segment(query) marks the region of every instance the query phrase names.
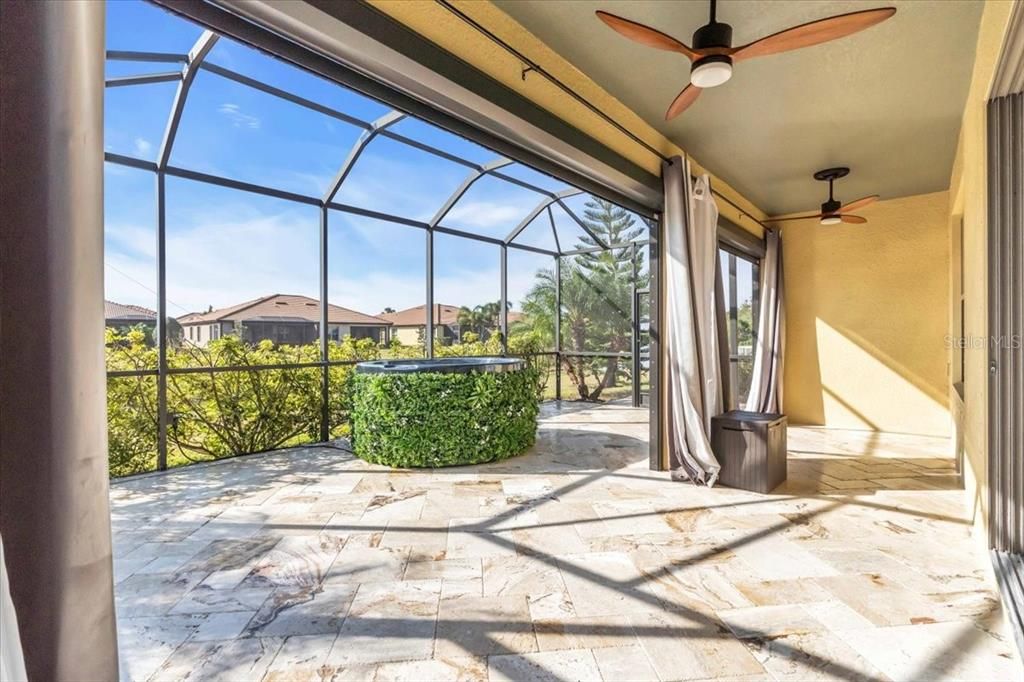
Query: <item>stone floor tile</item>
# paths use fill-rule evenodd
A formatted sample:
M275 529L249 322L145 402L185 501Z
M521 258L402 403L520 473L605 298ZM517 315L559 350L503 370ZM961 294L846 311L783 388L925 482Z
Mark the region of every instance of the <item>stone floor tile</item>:
M405 569L404 580L418 580L436 578L442 578L448 580L459 580L478 579L482 577L482 570L481 559L468 559L414 560L409 561Z
M333 632L326 635L295 636L286 638L262 678L263 682L316 682L330 680L333 674L331 669L326 665L327 657L336 636Z
M350 616L345 620L328 658L328 665L343 668L355 665L430 658L434 652L435 618L399 617Z
M213 589L201 583L183 596L169 611L173 614L199 614L210 613L241 612L258 610L274 591L272 587L240 587L228 590Z
M557 564L552 560L546 561L530 556L485 557L482 561L482 572L484 596L513 597L539 595L564 591L565 587Z
M588 649L602 647L619 647L637 644L637 638L629 622L620 615L607 615L609 616L574 617L555 619L534 619L534 629L537 640L538 650L543 651L566 649Z
M532 620L557 620L569 618L576 615L568 591L554 591L549 593L531 595L527 597L528 608Z
M385 549L377 547L362 547L352 546L351 538L343 550L339 553L328 570L326 579L335 584L356 585L369 582L387 582L400 581L404 573L408 555L408 549Z
M446 557L448 524L429 520L416 519L416 520L389 521L380 543L380 548L408 548L411 561L438 560Z
M153 682L178 682L185 679L204 680L260 680L269 668L283 642L283 638L248 638L203 642L189 641L182 645L170 655L149 679Z
M212 613L208 614L200 621L196 630L190 637L188 641L216 641L229 640L240 636L256 612L254 611L248 612L240 611L236 612Z
M728 628L740 639L765 639L790 635L802 635L826 630L825 626L799 605L779 605L775 606L762 606L718 611L717 615Z
M624 551L575 555L563 555L558 558L558 565L577 614L581 616L592 616L647 612L660 608L660 602L650 588L645 589L645 577Z
M575 650L557 651L523 654L496 655L488 657L488 675L491 682L505 681L526 682L563 682L568 679L580 682L600 682L602 678L593 654L588 649Z
M469 655L484 656L499 653L527 653L537 651L536 640L525 597L504 598L464 596L441 600L437 617L436 654L444 656L458 656Z
M454 579L444 578L442 581L441 599L450 599L464 596L483 597L483 582L482 578L461 579Z
M439 578L427 580L403 581L395 583L367 583L360 586L349 610L350 615L356 617L388 617L433 618L437 616L442 582Z
M621 646L593 649L592 654L596 660L602 679L608 681L657 682L659 679L642 646L636 644L628 646Z
M323 534L285 536L258 562L243 584L249 586L295 586L312 587L322 582L345 543L339 538Z
M284 637L329 634L338 632L348 612L356 592L355 586L344 585L329 587L285 587L276 589L264 603L248 624L246 635L251 636L279 636Z
M955 614L944 612L939 602L925 595L908 590L897 583L878 574L862 574L818 579L819 583L841 601L877 626L906 625L934 622L940 620L954 618Z
M885 677L880 671L834 633L817 633L797 634L761 639L747 639L748 646L754 651L754 655L771 674L779 681L791 680L796 681L810 680L875 681Z
M1012 640L1008 638L997 639L969 622L940 623L874 628L841 633L841 637L864 658L893 680L1024 680L1024 671L1016 658Z
M117 626L120 651L120 665L123 677L132 680L146 680L187 639L195 633L201 623L202 617L183 615L130 618L119 616Z
M512 531L498 532L486 528L491 521L490 517L452 518L449 528L445 558L454 559L495 557L496 556L516 556L516 551Z
M162 574L136 574L120 582L115 592L115 602L118 618L151 617L166 614L182 597L206 576L201 573L179 573Z
M247 566L242 568L225 570L212 572L200 582L200 586L216 590L230 590L238 587L251 571Z
M487 682L487 664L484 658L463 656L461 657L439 657L435 659L384 663L377 665L372 679L377 682Z
M735 583L737 589L756 606L764 606L818 602L825 601L830 598L831 594L812 579L797 579L751 582L739 582Z
M600 405L544 404L536 445L529 454L500 462L432 471L394 471L324 447L297 448L111 483L111 504L122 667L131 678L358 680L537 678L673 679L732 681L817 678L1012 679L1021 666L1004 624L987 557L978 554L945 439L798 427L790 428L790 481L770 495L670 482L664 473L647 471L646 413L616 403Z

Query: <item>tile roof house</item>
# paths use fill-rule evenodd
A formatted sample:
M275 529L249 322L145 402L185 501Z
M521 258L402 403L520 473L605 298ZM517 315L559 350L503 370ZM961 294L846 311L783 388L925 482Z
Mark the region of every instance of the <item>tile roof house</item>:
M156 312L141 306L125 304L104 300L104 315L106 326L115 328L121 331L141 325L150 328L155 328L157 317Z
M275 294L203 313L190 313L177 319L182 326L185 340L200 346L227 334L240 334L242 339L250 343L269 340L277 344L301 345L318 340L321 309L319 300L301 295ZM370 338L378 343L387 342L390 321L329 303L328 308L328 337L337 342L347 335L357 339Z
M421 343L421 337L425 330L426 316L426 305L421 305L390 313L384 313L379 316L392 324L391 333L391 338L396 339L404 345L415 345ZM460 308L456 306L436 303L433 307L433 320L436 338L444 343L450 343L460 339L460 332L458 318Z
M421 342L421 336L424 331L426 316L426 305L421 305L391 313L384 313L379 316L392 323L391 338L397 339L404 345L414 345ZM461 329L458 320L461 307L445 304L434 304L433 309L433 320L436 338L443 343L451 343L461 341ZM522 312L508 311L508 323L511 324L523 318Z

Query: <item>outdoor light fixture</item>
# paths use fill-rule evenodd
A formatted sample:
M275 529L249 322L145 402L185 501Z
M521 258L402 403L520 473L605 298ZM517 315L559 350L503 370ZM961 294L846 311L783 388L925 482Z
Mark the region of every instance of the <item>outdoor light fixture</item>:
M732 72L732 60L726 55L712 55L699 60L694 63L691 72L691 84L702 89L715 87L723 84L731 78Z

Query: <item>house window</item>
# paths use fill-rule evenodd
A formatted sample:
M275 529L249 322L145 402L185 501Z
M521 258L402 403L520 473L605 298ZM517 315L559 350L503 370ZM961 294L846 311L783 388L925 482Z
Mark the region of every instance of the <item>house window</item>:
M719 262L723 281L724 307L727 321L730 395L731 402L730 409L742 409L750 390L753 368L755 343L759 318L759 262L750 256L723 244L719 250Z

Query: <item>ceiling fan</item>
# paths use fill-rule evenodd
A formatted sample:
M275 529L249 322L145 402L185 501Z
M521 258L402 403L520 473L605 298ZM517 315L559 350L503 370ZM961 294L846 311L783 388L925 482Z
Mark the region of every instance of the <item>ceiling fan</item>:
M770 35L736 48L732 47L732 26L716 21L716 0L710 0L710 22L694 31L691 47L668 35L650 27L600 10L596 12L599 19L623 36L647 46L683 54L691 61L690 83L675 98L666 112L666 120L670 120L690 106L704 89L721 85L731 78L734 62L770 55L820 44L852 34L879 23L895 14L896 9L892 7L870 9L835 16L803 24Z
M868 221L864 218L850 213L869 205L879 199L878 195L867 196L845 204L834 199L833 192L833 185L834 181L849 174L850 169L846 167L838 167L817 171L813 176L816 180L829 182L829 199L822 204L820 213L776 219L770 219L769 222L780 222L809 219L819 219L821 225L833 225L841 223L862 224Z

